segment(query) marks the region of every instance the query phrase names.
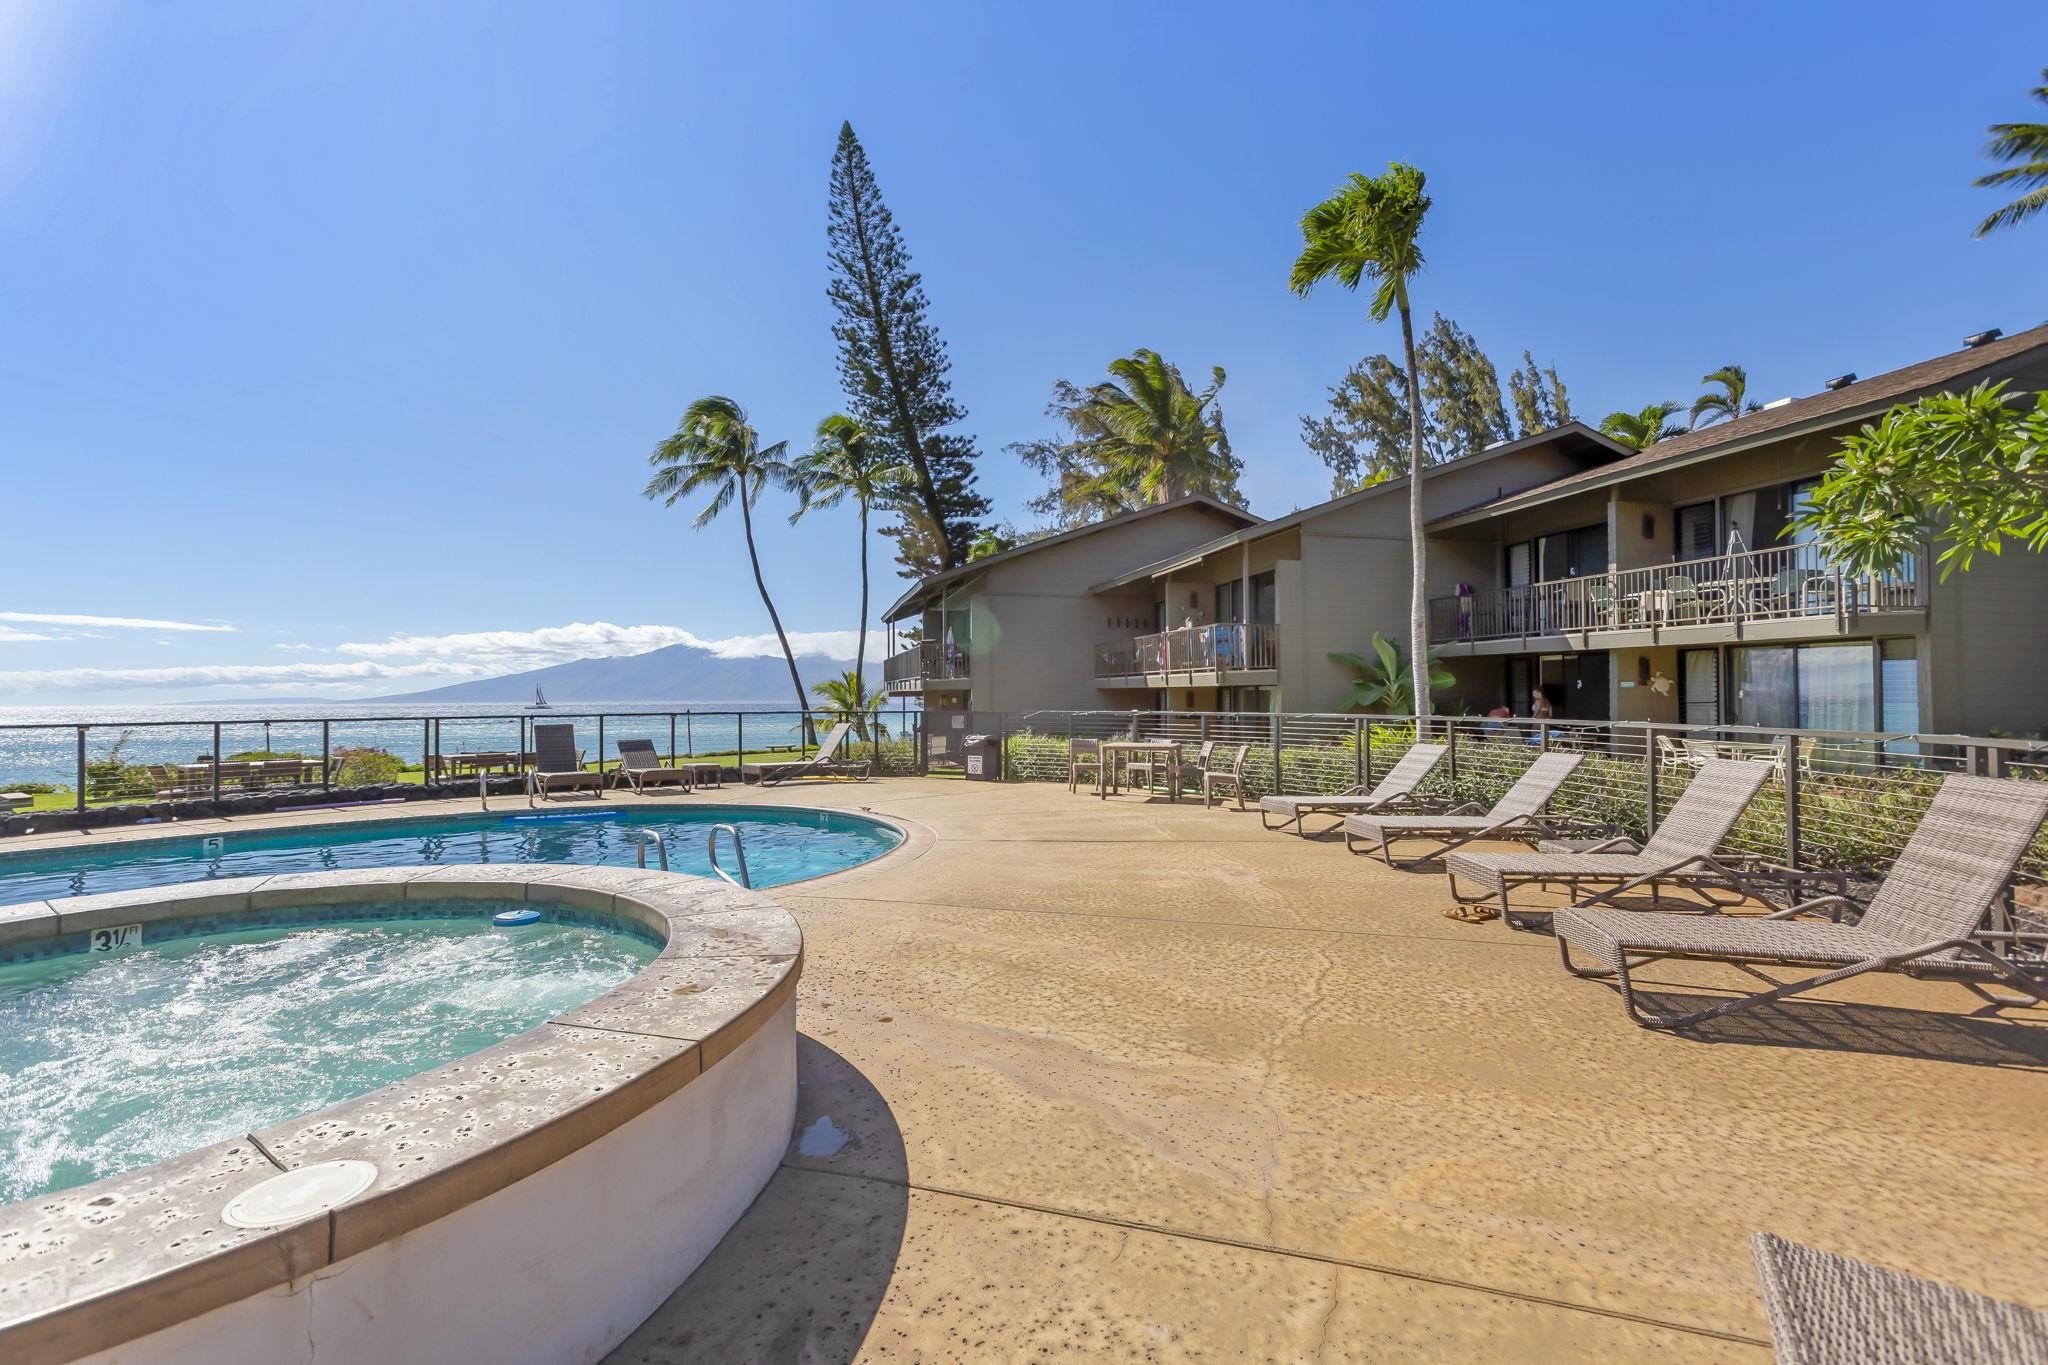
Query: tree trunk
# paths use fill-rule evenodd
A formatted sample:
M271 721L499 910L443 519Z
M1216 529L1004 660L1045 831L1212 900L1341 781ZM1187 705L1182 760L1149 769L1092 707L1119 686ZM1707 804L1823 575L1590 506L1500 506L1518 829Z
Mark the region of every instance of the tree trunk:
M1404 289L1398 300L1409 389L1411 456L1409 499L1409 531L1411 539L1411 587L1409 645L1411 656L1411 683L1414 711L1417 718L1429 716L1432 710L1429 684L1429 655L1427 639L1426 560L1423 511L1424 456L1421 393L1410 309ZM1421 739L1421 728L1418 724L1417 738Z
M865 641L869 603L868 529L869 511L866 499L861 498L859 512L861 589L855 676L857 701L865 703L864 668Z
M762 575L752 529L749 490L742 476L740 491L743 526L753 574L759 594L769 615L786 661L804 728L808 732L809 708L805 692L792 651Z

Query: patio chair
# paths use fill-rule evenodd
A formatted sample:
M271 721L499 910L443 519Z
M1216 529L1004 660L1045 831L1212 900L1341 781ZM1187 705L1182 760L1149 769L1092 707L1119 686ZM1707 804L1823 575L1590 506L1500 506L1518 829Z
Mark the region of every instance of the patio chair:
M1668 613L1673 620L1701 620L1708 614L1709 602L1700 592L1698 586L1691 577L1683 575L1669 575L1665 577L1664 586L1668 604Z
M566 723L535 723L531 730L535 749L533 766L526 775L529 800L536 796L545 801L556 790L590 789L601 800L606 782L603 774L586 770L583 765L583 751L576 748L574 725Z
M1898 1271L1887 1269L1757 1232L1750 1244L1779 1365L1969 1365L1973 1362L2048 1360L2048 1314Z
M1218 793L1227 790L1234 795L1240 810L1247 809L1243 784L1243 770L1250 747L1247 743L1235 745L1233 754L1227 766L1214 763L1215 741L1205 741L1195 762L1181 764L1177 786L1197 785L1203 794L1205 808L1212 807Z
M1580 753L1551 752L1540 755L1492 807L1484 810L1472 801L1438 814L1423 816L1383 815L1352 815L1341 821L1347 850L1355 852L1355 840L1371 840L1389 867L1413 866L1480 839L1528 839L1611 833L1611 828L1569 818L1544 816L1543 809L1586 757ZM1438 846L1425 856L1396 863L1390 849L1395 842L1427 839Z
M1646 844L1622 836L1578 848L1542 843L1534 853L1451 853L1445 861L1452 896L1463 905L1481 906L1497 900L1497 913L1511 928L1517 927L1509 911L1509 894L1514 887L1543 884L1562 886L1574 894L1586 884L1607 884L1617 891L1648 886L1654 897L1663 883L1684 883L1711 909L1739 903L1751 894L1749 878L1761 872L1797 878L1797 870L1717 853L1719 845L1771 775L1771 763L1713 759L1706 761ZM1460 878L1479 887L1476 895L1459 889ZM1733 899L1723 901L1714 893L1721 888L1733 893Z
M1070 738L1069 743L1069 777L1070 793L1077 791L1081 772L1085 769L1093 770L1097 781L1101 781L1102 769L1101 740L1096 738Z
M804 777L849 777L864 782L871 776L871 763L866 760L841 759L838 755L839 748L846 743L853 729L852 721L839 721L829 729L812 757L805 760L747 763L740 766L742 784L751 778L758 783L770 786Z
M1854 903L1839 895L1821 896L1764 917L1711 918L1576 906L1560 909L1552 919L1566 967L1581 976L1616 978L1628 1014L1644 1027L1679 1028L1873 971L1958 979L1973 984L1996 980L2017 986L2034 999L2048 1000L2048 968L2023 966L1992 951L1987 942L2048 942L2048 935L1979 932L2048 815L2048 783L1950 774L1866 909L1853 924L1797 922L1801 915L1853 913ZM1820 974L1682 1015L1659 1015L1644 1009L1634 993L1629 973L1645 963L1669 958L1825 969ZM1570 957L1575 946L1600 966L1576 968ZM2012 998L1995 998L1997 1003L2026 1003Z
M1600 626L1615 626L1634 619L1634 600L1619 597L1612 582L1606 579L1596 579L1586 585L1594 624Z
M612 784L626 783L638 794L644 794L649 786L680 785L686 793L692 789L693 773L689 767L672 767L663 765L652 741L644 739L626 739L618 742L619 766L611 775Z
M1417 796L1415 790L1448 754L1448 746L1440 744L1415 744L1369 792L1357 785L1335 794L1299 795L1277 794L1259 798L1262 824L1267 829L1284 829L1290 821L1297 835L1308 837L1302 820L1309 814L1336 816L1330 825L1316 833L1325 834L1337 829L1346 815L1402 810L1437 811L1450 804L1442 798ZM1270 816L1282 816L1282 826L1271 825Z

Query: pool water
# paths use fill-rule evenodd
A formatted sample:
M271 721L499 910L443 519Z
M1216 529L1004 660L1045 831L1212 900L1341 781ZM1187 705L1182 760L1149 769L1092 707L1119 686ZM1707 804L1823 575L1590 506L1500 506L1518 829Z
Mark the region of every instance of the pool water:
M865 817L818 810L696 806L680 809L529 811L448 819L375 821L341 826L226 834L218 850L206 847L200 835L31 853L0 853L0 905L225 877L422 864L541 862L633 866L640 830L660 833L668 850L671 871L710 875L706 839L713 824L727 823L739 828L754 887L771 887L856 866L895 848L901 839L895 829ZM730 871L735 867L729 838L720 836L720 861ZM647 866L658 861L650 847Z
M511 903L466 901L386 907L389 919L366 907L363 918L166 938L112 956L80 953L0 966L0 1204L74 1186L241 1135L434 1068L531 1028L620 984L656 955L659 946L643 932L551 919L520 929L493 929L488 918Z

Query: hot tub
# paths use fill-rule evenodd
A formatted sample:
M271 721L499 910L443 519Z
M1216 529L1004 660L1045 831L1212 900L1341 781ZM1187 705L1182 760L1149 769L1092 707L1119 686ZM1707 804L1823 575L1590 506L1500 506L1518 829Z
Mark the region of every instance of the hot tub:
M556 933L586 944L599 976L632 975L592 999L552 978L546 1021L425 1070L305 1114L278 1117L153 1163L0 1207L0 1359L22 1364L80 1358L167 1361L593 1360L620 1341L690 1274L773 1174L795 1113L794 990L801 968L801 934L792 917L761 895L709 879L634 870L521 864L397 868L243 878L19 905L0 911L0 953L12 959L98 957L84 973L129 969L158 989L180 961L232 962L220 944L293 945L294 925L327 944L349 934L351 972L376 971L378 924L398 936L433 921L437 971L458 960L465 941L485 946L509 980L555 955L482 936ZM119 1033L72 1061L79 1085L115 1089L125 1061ZM220 1083L237 1092L260 1066L222 1054ZM519 908L541 912L538 926L492 930L480 921ZM355 1019L355 1051L395 1053ZM162 1020L151 1021L151 1048L168 1046ZM170 951L198 936L204 952Z

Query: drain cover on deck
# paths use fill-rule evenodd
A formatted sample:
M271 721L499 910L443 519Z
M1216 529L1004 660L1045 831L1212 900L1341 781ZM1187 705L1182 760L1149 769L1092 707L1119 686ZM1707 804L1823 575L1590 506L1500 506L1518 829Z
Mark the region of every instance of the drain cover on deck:
M232 1226L251 1229L277 1227L299 1222L349 1200L370 1187L379 1172L372 1163L356 1160L338 1160L318 1163L276 1175L240 1192L224 1208L222 1218Z

